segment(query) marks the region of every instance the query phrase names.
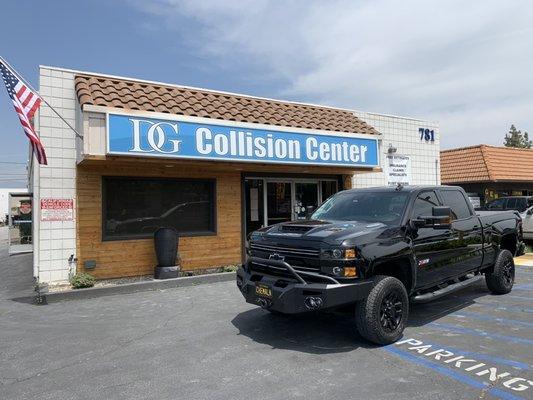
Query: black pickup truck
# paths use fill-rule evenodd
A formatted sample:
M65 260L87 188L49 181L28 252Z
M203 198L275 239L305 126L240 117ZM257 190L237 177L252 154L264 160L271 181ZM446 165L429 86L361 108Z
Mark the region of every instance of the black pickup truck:
M380 344L392 343L401 337L409 313L409 303L430 301L485 278L488 288L492 293L503 294L511 292L515 274L513 256L523 251L520 215L514 211L494 212L475 212L462 188L449 186L401 187L343 190L331 197L306 220L278 224L253 232L248 239L246 247L247 261L237 272L237 285L247 302L258 305L271 312L289 314L317 311L355 305L355 324L360 335L370 341Z

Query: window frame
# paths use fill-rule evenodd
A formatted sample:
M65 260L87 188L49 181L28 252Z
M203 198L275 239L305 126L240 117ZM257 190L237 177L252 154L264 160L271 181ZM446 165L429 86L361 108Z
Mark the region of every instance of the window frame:
M106 181L113 179L135 180L152 181L156 180L161 181L188 182L206 182L212 184L211 205L211 214L212 218L210 224L213 228L213 230L193 232L178 232L179 237L215 236L218 234L217 201L217 180L213 178L202 178L198 179L190 178L177 178L169 177L123 176L111 175L101 177L101 192L102 196L101 207L101 228L102 242L115 241L144 240L154 238L154 233L131 235L106 235L105 224L107 219L106 202L107 198Z
M470 219L476 215L472 205L470 201L465 198L465 194L460 190L456 189L442 189L442 188L438 190L438 196L440 201L443 206L449 207L451 208L453 214L453 210L451 206L446 205L443 194L445 192L452 192L454 191L459 193L465 201L467 206L467 208L470 214L470 215L466 216L468 217L452 219L452 224L457 221L462 221Z

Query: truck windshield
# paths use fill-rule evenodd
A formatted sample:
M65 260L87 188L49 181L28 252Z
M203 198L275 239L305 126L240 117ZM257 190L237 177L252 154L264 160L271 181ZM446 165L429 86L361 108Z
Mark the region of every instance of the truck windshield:
M318 220L339 221L352 221L381 222L388 225L395 225L400 223L408 197L408 193L404 192L371 192L363 191L361 192L350 192L340 193L330 198L313 213L312 219Z

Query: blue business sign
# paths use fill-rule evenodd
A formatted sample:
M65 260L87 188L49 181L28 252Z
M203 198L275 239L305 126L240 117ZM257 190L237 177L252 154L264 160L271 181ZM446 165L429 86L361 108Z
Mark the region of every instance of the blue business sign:
M379 165L377 139L345 136L337 136L312 133L304 133L265 129L252 129L247 127L215 124L177 120L167 120L116 114L108 114L108 153L141 156L152 156L193 159L273 163L327 165L354 167L374 167Z

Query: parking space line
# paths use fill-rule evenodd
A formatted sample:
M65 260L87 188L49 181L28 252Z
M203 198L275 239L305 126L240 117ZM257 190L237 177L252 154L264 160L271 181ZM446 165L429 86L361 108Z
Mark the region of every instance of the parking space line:
M533 309L529 308L525 308L512 306L500 306L502 307L497 307L494 309L499 310L514 312L519 312L533 313ZM475 304L479 304L481 303L477 303Z
M522 284L516 285L512 288L514 289L519 290L525 290L530 291L528 290L533 290L533 283L529 283L527 284Z
M525 308L518 306L496 306L501 303L497 303L493 302L489 303L476 302L473 304L485 307L489 307L493 309L494 310L498 310L514 312L521 313L523 312L528 313L533 313L533 309L529 308Z
M524 300L527 300L532 301L533 299L533 297L517 296L511 295L507 295L504 297L508 298Z
M487 389L489 385L478 381L466 375L447 368L428 360L417 357L411 354L399 349L393 345L388 345L390 346L383 347L383 349L404 359L426 367L434 371L447 376L477 389ZM487 391L492 395L505 400L519 400L524 399L497 388L491 388Z
M484 331L480 331L451 324L447 324L434 322L432 322L427 325L433 327L440 329L449 330L461 333L488 338L490 338L506 340L513 343L520 344L533 345L533 340L514 336L503 335L495 333L489 333Z
M448 315L456 317L464 316L465 318L469 317L474 319L493 322L494 321L505 323L513 325L520 325L533 328L533 323L517 320L492 316L481 315L474 312L459 311Z

